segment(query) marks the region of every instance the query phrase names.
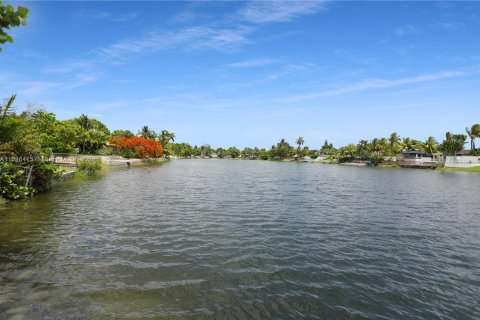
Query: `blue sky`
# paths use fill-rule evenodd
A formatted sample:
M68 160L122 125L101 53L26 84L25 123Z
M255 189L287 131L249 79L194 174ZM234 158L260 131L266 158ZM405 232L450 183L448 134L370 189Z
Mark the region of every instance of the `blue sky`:
M445 131L464 132L464 127L480 122L480 2L330 2L300 1L278 2L271 1L251 2L220 1L170 2L151 1L147 2L6 2L28 6L31 11L27 26L11 30L16 43L4 45L0 58L0 98L17 93L17 110L23 110L28 104L40 106L64 119L85 113L102 121L112 129L128 129L136 132L144 124L158 131L165 129L176 133L177 140L199 145L208 143L214 146L270 146L283 137L293 143L296 137L303 136L307 145L317 149L326 138L337 146L375 137L387 136L392 132L422 140L431 135L442 141Z

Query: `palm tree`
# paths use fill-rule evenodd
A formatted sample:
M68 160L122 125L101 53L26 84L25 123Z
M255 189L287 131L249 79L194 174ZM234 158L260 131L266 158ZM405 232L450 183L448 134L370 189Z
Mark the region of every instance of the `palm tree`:
M89 130L90 128L90 120L87 115L83 114L78 118L77 117L77 122L80 126L86 130Z
M357 155L361 157L366 157L368 153L370 146L369 142L366 140L363 139L359 141L356 147L356 155Z
M13 94L8 100L4 106L0 106L0 130L2 126L4 121L9 113L13 103L16 97L16 94Z
M370 146L371 154L374 156L380 156L385 154L385 150L387 149L387 139L383 138L377 139L379 138L375 138L370 142Z
M171 142L169 141L174 142L175 140L175 133L167 131L168 130L162 130L161 133L158 138L159 138L160 142L164 148Z
M388 140L389 140L389 148L392 156L396 154L398 150L397 147L400 141L401 140L399 135L395 132L393 132L390 136Z
M475 154L476 156L475 138L480 137L480 124L475 124L470 128L466 127L465 129L468 136L469 136L471 145L471 150L474 156Z
M86 149L87 142L89 141L89 135L88 131L90 130L91 126L90 120L87 115L83 114L78 118L76 120L77 124L81 126L84 130L83 134L82 135L81 153L84 154Z
M402 143L404 150L411 150L418 151L419 145L422 143L417 140L406 137L404 139L403 137Z
M475 134L476 139L477 138L480 138L480 124L476 124L474 125L473 125L471 129L473 134ZM474 140L474 145L473 154L476 155L475 142Z
M296 140L296 144L298 145L297 152L298 156L301 156L301 150L300 150L302 145L304 144L304 138L300 136Z
M11 142L11 140L15 138L17 129L19 126L14 123L10 123L9 119L9 115L12 114L13 109L12 105L17 95L12 95L7 101L4 106L0 106L0 144Z
M139 132L138 133L139 136L143 138L149 139L153 139L156 137L156 133L147 126L143 126Z
M429 154L432 154L437 152L438 150L438 144L434 137L430 137L432 136L428 137L424 144L424 151Z

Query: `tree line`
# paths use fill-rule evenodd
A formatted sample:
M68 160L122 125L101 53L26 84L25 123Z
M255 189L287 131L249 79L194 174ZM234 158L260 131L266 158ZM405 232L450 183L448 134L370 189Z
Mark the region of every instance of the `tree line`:
M101 121L84 114L72 119L58 120L55 114L41 109L17 113L13 106L16 96L12 95L0 108L0 155L1 163L0 170L4 176L0 180L0 191L4 197L16 198L47 189L51 180L59 172L46 160L56 153L95 154L118 154L128 157L142 158L146 157L173 156L186 158L201 157L233 158L271 160L300 159L304 157L316 158L320 156L328 160L343 162L355 160L368 160L376 165L404 150L417 151L431 154L441 152L445 155L453 155L463 149L469 137L472 156L476 154L475 140L480 137L480 123L465 128L466 134L447 132L443 141L438 142L432 136L423 141L407 137L402 138L395 132L388 137L361 140L356 144L350 144L336 148L326 140L320 148L308 148L303 137L298 137L293 145L284 138L269 148L253 147L246 147L241 150L235 146L214 148L207 144L198 146L183 142L175 142L175 133L163 129L158 133L146 126L141 127L136 134L128 130L111 130ZM32 176L31 185L22 186L26 174L25 167Z

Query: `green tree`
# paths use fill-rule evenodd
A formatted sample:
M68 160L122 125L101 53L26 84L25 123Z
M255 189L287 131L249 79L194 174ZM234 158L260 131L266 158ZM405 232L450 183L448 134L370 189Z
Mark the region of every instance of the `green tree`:
M410 137L404 137L401 143L403 148L403 150L419 151L422 145L422 142L419 141L414 139L408 138Z
M144 126L139 130L138 135L141 137L148 139L155 139L157 136L157 134L147 126Z
M396 154L400 151L401 151L402 147L400 143L401 140L399 135L395 132L392 132L388 140L389 146L389 152L390 156L394 156Z
M382 152L383 148L383 144L381 139L375 138L370 142L370 150L369 157L376 156L380 156Z
M297 155L298 157L302 157L302 154L301 147L304 143L304 138L300 136L296 139L296 143L298 147L297 148Z
M254 158L255 156L254 151L255 150L249 147L245 147L241 152L241 156L244 158Z
M429 137L428 137L423 145L424 152L431 154L438 152L438 144L435 138L431 136Z
M3 1L0 0L0 44L3 44L7 42L13 43L13 38L4 30L9 30L13 27L17 27L21 25L26 25L26 20L30 11L26 7L18 6L16 10L12 5L3 5ZM3 50L0 46L0 52Z
M476 155L476 151L475 140L477 137L480 137L480 124L475 124L470 127L471 128L466 127L465 129L470 140L471 150L473 155Z
M225 158L227 154L227 151L223 148L220 147L216 149L215 152L216 153L218 158Z
M449 155L454 155L458 152L462 150L466 142L467 136L462 134L453 134L449 132L446 133L446 137L445 139L440 146L440 149L444 154Z
M192 146L187 143L172 143L170 147L171 153L172 154L181 157L188 157L192 155Z
M226 151L227 156L230 156L231 158L235 158L239 157L241 153L239 149L233 146L231 147L229 147Z
M203 157L210 157L214 151L209 144L205 144L205 145L200 146L199 151L200 149L200 155Z
M81 135L80 140L77 146L81 149L81 153L92 153L96 152L104 146L108 140L110 133L108 129L105 124L96 119L90 119L87 115L83 114L78 118L72 119L83 129Z
M352 158L355 155L362 157L368 157L371 147L370 143L366 140L362 140L364 139L360 140L356 147L356 150L354 154L351 154Z
M131 131L127 130L114 130L111 135L113 137L123 137L130 138L134 136L134 135Z
M73 120L58 121L53 113L49 113L42 110L39 110L30 115L30 127L37 138L43 151L48 154L51 152L66 153L72 153L77 145L83 142L82 137L83 137L84 129L79 125L77 121Z
M332 154L335 150L335 149L333 145L334 144L328 143L328 140L325 140L325 141L319 152L322 155L328 155Z
M276 146L272 146L271 150L270 151L270 158L277 160L282 159L293 157L294 149L285 139L281 139L280 142L278 142Z
M5 103L3 106L0 106L0 143L5 143L11 141L13 135L16 128L16 126L9 123L7 123L9 119L13 112L13 103L16 99L16 95L12 95Z
M171 142L174 142L175 138L175 133L171 132L170 132L167 130L162 130L158 137L159 142L161 143L164 148L166 155L170 155L171 151L171 148L169 147Z
M349 145L342 147L339 150L338 159L339 157L339 162L346 162L351 160L358 151L356 146L352 144L349 144Z
M87 115L83 114L78 118L76 118L77 123L85 130L88 131L90 128L90 120Z

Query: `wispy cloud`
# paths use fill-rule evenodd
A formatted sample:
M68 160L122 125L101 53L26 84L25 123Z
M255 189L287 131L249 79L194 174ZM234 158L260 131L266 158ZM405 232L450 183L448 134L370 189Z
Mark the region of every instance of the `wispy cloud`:
M35 50L27 49L20 50L16 49L12 49L12 51L17 53L25 58L30 59L35 59L39 60L48 61L49 59L48 55Z
M457 22L440 22L433 26L435 27L450 31L453 31L461 29L465 27L465 24Z
M324 8L325 1L308 1L292 0L290 1L254 1L250 2L241 10L240 15L242 19L248 22L257 24L289 21L299 16L304 15L312 14Z
M238 13L241 18L233 21L213 23L206 25L197 25L174 29L160 29L145 31L140 35L125 38L109 44L94 49L75 60L73 59L44 69L43 72L49 74L64 74L79 73L88 71L93 72L99 65L112 65L125 62L133 57L168 50L181 50L185 52L208 49L226 52L236 51L242 46L251 42L251 35L260 28L259 24L288 21L300 16L314 13L324 8L324 1L254 1L246 3ZM81 10L75 15L84 18L118 21L125 21L137 17L139 13L116 14L106 11L99 11ZM259 59L230 64L230 67L241 68L255 67L274 63L275 61L267 59Z
M124 59L130 55L172 49L182 49L186 50L210 48L222 51L235 49L239 45L248 42L246 35L252 30L248 27L226 28L215 28L198 26L194 26L174 31L151 31L144 36L139 38L124 39L105 47L94 50L97 55L109 59Z
M445 71L435 73L420 75L412 77L392 80L380 79L369 79L357 82L340 88L308 94L289 97L280 99L283 102L295 102L304 100L308 100L325 97L338 96L350 93L378 89L382 89L396 87L404 85L421 83L446 79L452 78L456 78L473 75L480 74L480 67L476 66L467 71L463 70Z
M278 60L272 59L264 59L258 58L260 59L254 59L228 64L227 65L228 67L239 68L245 68L256 67L274 64L274 63L278 62Z
M59 79L52 80L50 79L32 80L26 80L25 78L16 76L8 76L9 89L22 95L40 95L60 91L66 91L81 87L97 81L101 78L98 74L90 72L82 72Z
M58 88L60 84L56 82L50 81L42 81L38 80L40 81L31 81L19 83L20 87L21 87L20 92L20 93L25 94L34 95L42 93L51 90L56 89Z
M410 25L403 25L405 26L401 26L395 29L394 34L398 36L404 36L410 34L414 34L418 33L418 31L414 26Z
M106 20L114 22L123 22L131 20L139 17L140 13L138 12L117 13L113 13L108 11L102 11L82 9L75 13L75 16L83 19L102 20Z
M101 77L97 74L89 72L82 72L78 74L77 74L68 82L61 85L61 89L64 90L68 90L87 85L94 82L98 81Z
M47 67L43 69L43 73L60 73L58 74L69 73L78 70L87 69L91 67L92 67L92 62L90 62L86 60L79 60L77 61L71 61L62 63L58 65Z

